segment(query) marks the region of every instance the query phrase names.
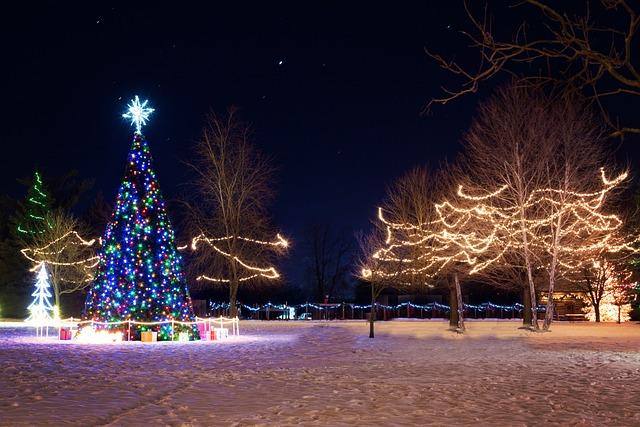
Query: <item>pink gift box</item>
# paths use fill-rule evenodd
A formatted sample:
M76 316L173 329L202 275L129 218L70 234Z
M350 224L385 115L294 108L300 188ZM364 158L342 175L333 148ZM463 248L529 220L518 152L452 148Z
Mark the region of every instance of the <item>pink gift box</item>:
M200 337L201 340L205 340L209 339L210 324L206 323L198 323L197 326Z

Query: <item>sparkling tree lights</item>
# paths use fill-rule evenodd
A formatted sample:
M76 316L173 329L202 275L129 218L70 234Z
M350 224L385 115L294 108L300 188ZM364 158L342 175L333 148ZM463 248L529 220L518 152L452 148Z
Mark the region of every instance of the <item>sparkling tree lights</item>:
M378 271L363 270L363 277L376 275L388 278L395 276L396 280L403 280L409 283L428 283L438 277L448 277L452 282L451 305L457 310L452 324L458 332L464 331L464 308L460 283L460 275L473 274L496 262L508 247L505 243L505 234L500 222L490 220L496 211L479 208L460 208L446 201L435 205L434 216L427 221L418 224L393 222L386 219L381 208L378 213L378 219L385 226L387 236L384 247L375 252L372 257L377 261ZM387 266L392 266L392 271L386 272ZM399 270L396 265L402 266Z
M118 193L115 210L103 236L95 279L88 293L85 308L85 317L100 322L135 320L148 322L161 321L191 321L195 319L182 267L182 259L176 248L174 232L167 214L165 205L152 164L149 146L141 131L153 109L147 107L147 101L141 103L136 95L124 117L129 118L136 129L124 177ZM162 339L169 339L173 331L170 323L158 327L158 336ZM196 327L176 326L177 329L188 330L191 336L198 336ZM146 327L136 326L138 332Z
M386 219L383 210L379 208L378 219L386 229L386 244L371 255L381 267L375 271L370 268L363 269L363 278L376 276L408 280L422 276L425 280L443 274L447 268L460 265L467 274L478 275L489 269L497 269L506 264L505 254L524 250L523 234L527 237L528 243L535 251L538 268L546 269L550 280L549 295L553 294L555 280L593 261L595 255L633 252L637 238L621 235L623 223L618 215L605 212L607 196L627 178L627 172L610 179L600 170L601 185L599 189L589 192L543 188L534 190L524 205L525 214L515 207L502 205L500 197L505 187L480 195L469 195L459 186L454 202L446 201L436 204L434 217L423 223L396 222ZM395 263L403 266L399 271L385 272L384 263Z

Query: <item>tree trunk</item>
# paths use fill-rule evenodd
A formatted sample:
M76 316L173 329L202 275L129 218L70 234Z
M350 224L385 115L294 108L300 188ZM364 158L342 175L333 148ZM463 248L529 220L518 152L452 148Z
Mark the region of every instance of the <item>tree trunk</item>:
M523 326L532 326L532 319L531 300L531 296L528 287L524 287L522 292L523 308Z
M237 264L233 259L229 259L229 270L230 274L229 291L229 317L233 318L237 316L237 296L239 285L238 268ZM229 254L236 254L236 242L235 237L231 240L229 250Z
M62 317L61 312L61 290L59 285L58 284L58 275L56 273L55 279L56 280L51 280L51 284L53 289L54 299L54 307L58 307L57 308L57 310L61 317ZM56 309L54 308L54 315ZM51 277L51 279L54 279L54 277Z
M593 307L595 316L595 322L601 322L600 306L598 301L598 303L593 303Z
M374 338L374 324L376 315L375 302L375 292L374 285L372 282L371 287L371 308L369 322L370 325L369 338Z
M230 284L229 292L229 315L232 319L233 318L237 316L237 298L238 284L236 283L234 279Z
M527 233L524 227L522 227L522 232L523 236L525 261L527 273L527 277L528 281L531 318L531 327L535 330L539 329L537 314L537 305L535 285L533 278L532 266L528 249L528 238Z
M553 318L554 305L553 302L553 295L555 288L556 257L555 252L551 262L549 278L548 298L545 316L543 327L543 330L548 331L552 322Z
M457 273L455 273L454 278L456 293L457 308L458 316L457 328L458 332L462 332L465 330L464 319L464 304L462 298L461 289L459 279Z
M617 323L620 324L621 322L621 306L619 305L616 307L618 308L618 312Z
M556 275L556 271L558 263L558 248L560 244L560 228L562 224L562 216L560 213L557 218L553 235L553 246L551 263L549 273L549 279L548 300L543 327L544 331L548 331L552 322L554 309L553 294L555 289ZM567 179L565 169L565 184Z
M58 308L59 311L60 309L60 302L61 296L59 288L56 285L54 288L54 294L55 306L59 307Z
M458 306L456 289L454 283L451 283L451 281L449 278L449 287L450 293L449 297L450 313L450 328L458 328Z
M46 265L48 272L48 276L49 282L53 290L54 300L54 304L60 309L61 290L60 287L60 276L58 269L59 267L55 265L53 266Z

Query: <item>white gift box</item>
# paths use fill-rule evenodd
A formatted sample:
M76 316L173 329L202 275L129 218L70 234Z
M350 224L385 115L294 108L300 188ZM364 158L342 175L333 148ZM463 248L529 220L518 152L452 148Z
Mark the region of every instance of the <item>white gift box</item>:
M219 339L224 339L228 338L229 334L229 332L227 328L215 328L216 338Z

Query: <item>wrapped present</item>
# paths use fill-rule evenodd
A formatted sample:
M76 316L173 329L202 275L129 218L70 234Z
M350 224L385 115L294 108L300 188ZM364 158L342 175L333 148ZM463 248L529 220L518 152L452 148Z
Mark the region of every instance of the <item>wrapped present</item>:
M201 339L208 339L206 338L209 334L210 328L210 324L207 322L203 322L205 323L197 323L197 326Z
M145 331L141 332L141 341L144 342L156 342L157 340L157 332L155 331Z
M207 330L207 331L203 333L201 331L200 336L200 340L207 341L211 341L216 340L216 335L214 330Z
M181 342L187 342L190 340L189 333L187 332L180 332L178 335L178 341Z
M59 340L72 340L73 334L72 330L69 328L60 328L59 333Z
M219 340L228 338L229 334L228 333L228 329L226 328L215 328L213 332L215 333L217 339Z

